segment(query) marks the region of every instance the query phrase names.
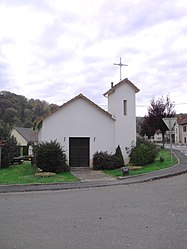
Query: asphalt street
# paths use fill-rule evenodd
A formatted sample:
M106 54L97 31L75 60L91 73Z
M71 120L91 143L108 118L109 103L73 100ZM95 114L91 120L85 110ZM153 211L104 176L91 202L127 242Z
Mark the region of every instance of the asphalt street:
M182 175L150 182L141 183L130 185L114 186L99 188L79 189L59 191L52 191L17 193L0 193L0 249L31 249L35 248L42 249L117 249L125 248L138 249L186 249L187 241L187 174Z
M179 150L180 151L187 156L187 146L185 145L172 145L172 148L175 149Z

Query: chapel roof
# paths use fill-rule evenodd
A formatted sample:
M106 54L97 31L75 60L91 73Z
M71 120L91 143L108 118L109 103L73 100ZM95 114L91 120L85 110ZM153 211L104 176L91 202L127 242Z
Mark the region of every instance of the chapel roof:
M97 110L101 111L101 112L114 120L116 119L112 116L113 115L103 109L92 101L85 96L81 93L78 95L66 102L62 105L61 104L60 109L63 108L73 102L79 99L83 99L84 100L88 103L95 107Z
M125 79L116 84L117 85L111 86L111 87L108 91L103 94L104 96L108 95L112 93L120 86L124 84L128 84L134 89L136 93L140 91L128 78L125 78Z

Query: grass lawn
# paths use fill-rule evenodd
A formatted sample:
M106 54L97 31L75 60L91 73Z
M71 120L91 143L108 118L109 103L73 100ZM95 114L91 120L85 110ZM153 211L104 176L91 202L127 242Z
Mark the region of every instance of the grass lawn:
M141 174L158 170L170 167L171 166L177 164L177 159L173 154L173 162L171 165L170 158L170 150L166 149L162 150L161 150L158 156L154 162L149 164L142 167L142 169L136 170L130 170L128 175L132 176L135 175ZM115 169L113 170L104 170L104 172L114 177L123 176L121 170L122 169ZM162 157L164 158L164 162L162 163L161 164L159 160L161 156Z
M21 165L13 165L8 168L4 169L0 169L0 184L21 184L40 183L46 183L65 182L72 182L79 181L79 179L75 177L75 176L68 172L66 173L61 173L54 175L56 176L42 177L37 177L34 175L36 170L34 166L31 166L31 162L24 161Z

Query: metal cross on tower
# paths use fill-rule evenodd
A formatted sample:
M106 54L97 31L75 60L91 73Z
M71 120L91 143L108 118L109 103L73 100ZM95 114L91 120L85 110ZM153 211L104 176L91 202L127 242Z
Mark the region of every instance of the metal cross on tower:
M120 63L116 64L118 63L113 63L113 65L116 65L120 67L120 82L122 80L121 73L121 67L124 66L129 66L125 64L122 64L121 60L121 56L120 58Z

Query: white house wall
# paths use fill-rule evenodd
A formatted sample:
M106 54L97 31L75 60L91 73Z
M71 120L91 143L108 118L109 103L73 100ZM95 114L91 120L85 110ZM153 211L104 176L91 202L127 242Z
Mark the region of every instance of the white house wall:
M116 91L108 95L108 111L116 118L115 133L115 144L116 148L119 144L120 145L124 158L127 158L126 150L125 147L130 147L132 143L135 144L136 142L136 124L135 103L135 92L133 88L128 84L124 84L115 89L115 90ZM127 99L127 115L124 115L124 108L123 101Z
M81 98L80 98L73 101L62 108L45 119L44 119L43 123L42 128L39 133L39 141L48 141L57 139L57 140L64 148L66 152L67 159L69 159L69 137L90 137L90 165L92 168L92 162L93 154L97 151L108 151L108 153L113 153L115 150L114 135L115 137L114 127L115 121L111 117L104 113L93 105Z
M187 124L183 124L185 125L181 125L181 129L182 127L181 131L182 130L182 142L183 144L187 144ZM186 127L186 131L183 130L184 128L185 127Z
M20 135L19 131L18 133L15 129L12 129L11 134L11 135L15 137L19 145L23 146L27 146L27 142L25 138L21 135Z
M174 129L175 133L175 143L184 144L185 139L183 138L186 137L187 137L187 132L186 135L183 131L183 125L176 124Z

